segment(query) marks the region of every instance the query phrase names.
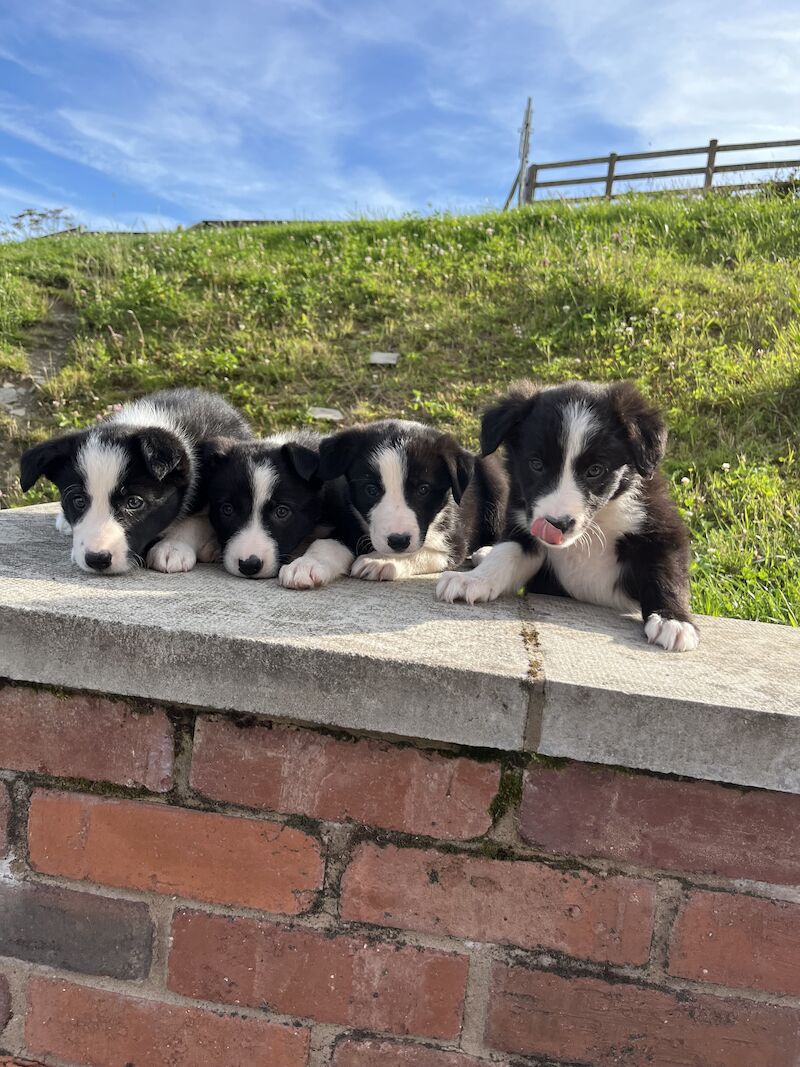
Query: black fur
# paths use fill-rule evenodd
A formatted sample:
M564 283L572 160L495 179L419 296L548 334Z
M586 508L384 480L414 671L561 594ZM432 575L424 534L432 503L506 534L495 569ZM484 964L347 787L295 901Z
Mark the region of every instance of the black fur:
M300 431L292 435L243 442L219 439L206 443L203 456L204 492L209 502L209 517L222 549L225 565L231 572L250 577L273 577L301 546L315 536L322 536L334 525L332 498L336 491L335 485L325 486L317 474L321 436L311 431ZM257 570L238 554L229 558L227 549L251 521L257 489L252 472L259 467L271 471L272 487L268 497L262 503L257 518L264 541L262 552L253 552L262 564Z
M198 512L205 506L200 475L202 441L222 434L241 439L251 435L247 421L219 396L196 389L178 389L159 392L127 405L114 416L86 430L73 432L35 446L24 453L20 462L22 490L27 491L41 477L46 477L59 488L64 516L74 528L92 505L90 495L78 460L81 447L93 444L116 447L124 453L126 462L123 480L114 489L109 500L113 517L125 531L130 558L143 558L149 548L176 518ZM155 425L148 425L138 406L145 402L156 410ZM135 510L128 505L137 502Z
M691 621L689 587L689 537L657 466L665 454L667 431L661 414L628 382L603 385L575 382L544 390L529 382L521 382L483 416L482 452L489 455L505 444L510 484L508 519L502 540L517 542L531 558L544 556L544 563L528 587L531 591L570 594L556 574L563 549L551 549L528 529L538 501L548 498L558 484L563 463L562 415L571 403L587 406L591 412L594 425L574 466L574 483L586 504L588 514L599 519L612 502L637 497L636 509L631 511L630 530L620 529L614 545L617 568L615 589L640 605L644 620L654 613L665 619ZM561 529L562 520L554 515L551 520ZM569 530L568 517L562 523Z
M339 479L336 498L340 508L336 534L356 556L376 552L392 555L392 550L385 545L373 545L368 532L370 515L383 497L384 489L375 460L376 453L385 448L401 448L405 457L406 473L404 488L405 503L416 516L421 548L433 523L446 541L449 567L459 565L473 550L496 541L503 527L507 489L505 474L496 459L478 459L463 448L451 435L421 424L396 420L386 420L341 431L323 441L320 450L319 476L325 479Z

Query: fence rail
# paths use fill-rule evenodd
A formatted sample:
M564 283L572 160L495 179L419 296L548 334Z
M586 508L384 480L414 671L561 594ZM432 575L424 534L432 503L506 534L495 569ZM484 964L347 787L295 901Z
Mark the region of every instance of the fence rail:
M619 194L614 187L626 182L702 175L702 183L674 191L689 192L702 192L711 189L716 175L742 173L761 170L777 171L800 168L800 158L777 160L760 160L741 163L717 164L717 157L720 153L756 151L800 146L800 139L732 144L721 145L715 138L706 145L668 150L613 154L605 156L529 164L523 180L523 202L528 203L534 200L537 190L572 186L595 185L603 186L604 192L580 199L611 198ZM624 172L618 172L618 165L628 162L652 159L666 159L693 155L705 155L705 161L698 166ZM606 168L601 172L590 175L539 180L541 171L602 165ZM761 182L723 185L724 189L753 189L765 183Z

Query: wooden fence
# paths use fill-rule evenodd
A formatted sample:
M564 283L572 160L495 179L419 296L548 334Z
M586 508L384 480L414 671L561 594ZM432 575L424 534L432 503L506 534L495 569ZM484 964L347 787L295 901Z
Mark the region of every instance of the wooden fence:
M672 191L698 193L712 189L715 176L765 170L776 172L800 167L800 159L768 160L741 163L719 164L716 158L723 152L744 152L800 146L800 139L720 145L717 140L711 140L707 146L621 154L614 153L604 156L581 159L529 164L525 174L521 199L526 203L532 202L538 190L559 188L569 186L599 185L604 187L604 192L585 197L569 197L575 199L611 198L621 194L614 188L622 183L694 176L702 178L702 183L680 188ZM618 165L633 161L705 155L705 161L699 166L640 171L618 172ZM541 180L540 173L561 168L576 168L593 166L603 164L604 171L587 176L558 178ZM724 190L744 190L757 188L774 179L765 177L762 181L723 184Z

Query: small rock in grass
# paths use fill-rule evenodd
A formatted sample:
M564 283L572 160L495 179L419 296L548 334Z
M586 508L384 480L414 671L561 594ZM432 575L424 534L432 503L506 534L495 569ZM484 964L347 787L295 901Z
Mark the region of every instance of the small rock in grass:
M381 365L396 365L399 358L399 353L395 352L387 352L373 351L370 355L369 360L370 364Z
M309 413L313 418L321 420L338 422L344 418L342 412L335 408L313 407L309 407Z

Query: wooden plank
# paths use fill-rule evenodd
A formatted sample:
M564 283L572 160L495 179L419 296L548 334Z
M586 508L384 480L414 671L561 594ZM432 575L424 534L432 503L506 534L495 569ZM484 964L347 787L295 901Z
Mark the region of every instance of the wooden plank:
M653 159L689 155L700 155L708 153L708 145L694 147L657 151L617 154L617 161L622 162L646 159ZM800 145L800 140L784 140L725 145L718 145L717 152L756 150ZM537 163L538 168L542 170L593 165L607 162L608 156L602 156L561 161L543 162Z
M787 147L800 145L800 139L793 140L757 142L740 144L718 145L718 152L734 151L757 150L778 147Z
M800 167L800 159L793 160L771 161L764 161L741 164L734 164L720 165L715 168L717 173L733 173L742 171L765 170L778 170L784 168L791 168Z

